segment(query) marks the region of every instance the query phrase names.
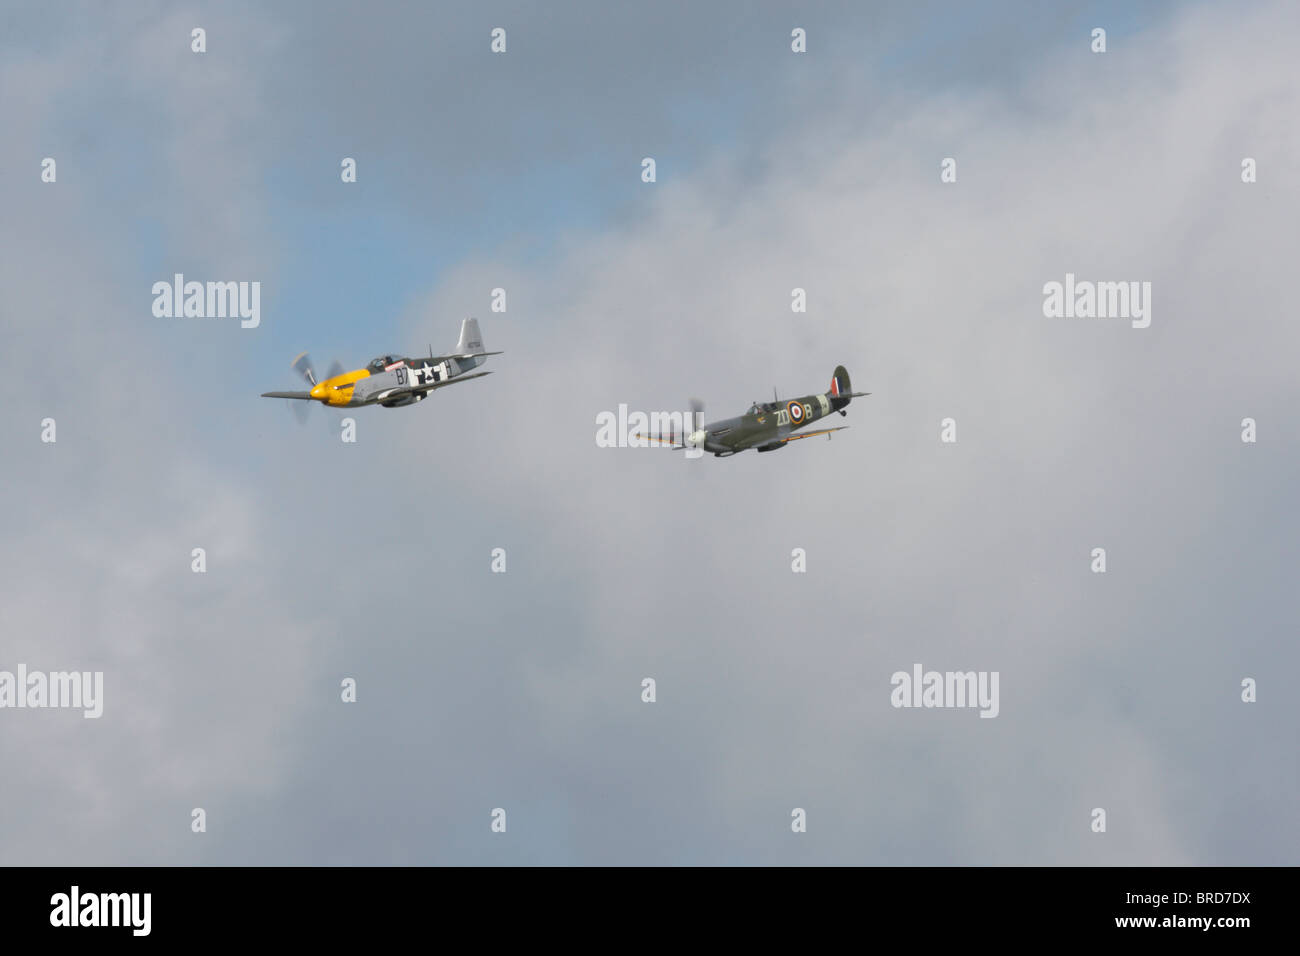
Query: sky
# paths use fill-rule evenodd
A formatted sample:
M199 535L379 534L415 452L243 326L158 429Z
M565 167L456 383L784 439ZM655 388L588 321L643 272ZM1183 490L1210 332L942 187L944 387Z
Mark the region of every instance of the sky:
M0 501L0 670L103 671L103 712L0 708L0 864L59 865L1295 865L1298 861L1295 641L1299 460L1294 302L1299 11L1294 4L676 4L98 4L0 5L0 320L6 493ZM710 420L740 413L752 400L823 392L841 363L861 391L835 436L725 459L596 444L601 412L680 409L698 396ZM350 409L357 441L341 441L342 412L313 407L305 425L260 392L298 387L289 362L306 348L318 366L450 349L465 316L479 318L493 373L405 409ZM261 282L261 323L154 316L152 286L179 272L194 280ZM999 673L999 713L892 706L893 674L923 669ZM1151 323L1044 316L1044 284L1085 280L1151 282ZM357 160L357 183L341 182L342 158Z

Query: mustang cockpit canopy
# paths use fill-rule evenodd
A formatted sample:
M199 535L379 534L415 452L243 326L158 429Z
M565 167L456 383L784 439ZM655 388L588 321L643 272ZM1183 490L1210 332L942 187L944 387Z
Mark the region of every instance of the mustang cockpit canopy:
M373 372L381 372L389 365L393 364L398 359L390 355L384 355L376 358L369 363L368 369Z

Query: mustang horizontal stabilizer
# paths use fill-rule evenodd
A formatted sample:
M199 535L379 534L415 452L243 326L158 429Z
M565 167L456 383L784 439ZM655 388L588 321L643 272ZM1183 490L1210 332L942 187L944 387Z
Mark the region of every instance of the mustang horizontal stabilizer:
M504 351L495 351L491 352L458 353L440 356L422 357L421 361L425 361L432 365L436 365L451 360L458 360L462 361L479 357L504 354Z

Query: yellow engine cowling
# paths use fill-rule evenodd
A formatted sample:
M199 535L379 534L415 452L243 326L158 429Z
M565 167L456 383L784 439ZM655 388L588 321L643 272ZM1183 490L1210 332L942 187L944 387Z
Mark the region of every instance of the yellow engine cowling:
M362 378L368 377L369 373L366 369L358 369L323 381L314 386L310 393L312 398L334 406L346 406L352 399L353 384Z

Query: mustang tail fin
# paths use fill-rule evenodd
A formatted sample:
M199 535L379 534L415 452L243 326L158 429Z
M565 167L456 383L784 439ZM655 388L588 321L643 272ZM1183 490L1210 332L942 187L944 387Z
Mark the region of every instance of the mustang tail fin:
M479 354L485 352L478 323L475 318L468 318L463 320L457 350L458 354Z

